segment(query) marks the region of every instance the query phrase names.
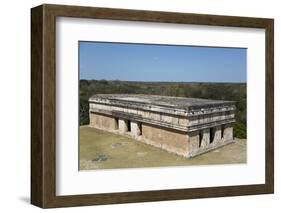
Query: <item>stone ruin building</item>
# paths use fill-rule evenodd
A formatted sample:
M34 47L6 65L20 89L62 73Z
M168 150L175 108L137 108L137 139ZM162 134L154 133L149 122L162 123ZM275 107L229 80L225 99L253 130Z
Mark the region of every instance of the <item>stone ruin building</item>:
M155 146L176 154L186 157L192 157L233 142L233 124L235 121L235 103L231 101L227 101L203 99L163 96L148 95L114 94L99 94L92 96L89 100L89 106L90 126L99 129L128 136L134 138L139 141Z

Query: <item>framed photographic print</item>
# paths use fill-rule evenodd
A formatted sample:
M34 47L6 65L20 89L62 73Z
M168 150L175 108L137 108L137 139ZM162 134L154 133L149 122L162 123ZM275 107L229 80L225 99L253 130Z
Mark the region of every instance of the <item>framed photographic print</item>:
M274 66L273 19L193 14L119 9L56 5L42 5L31 9L31 110L32 114L31 121L31 203L43 208L169 200L274 193Z

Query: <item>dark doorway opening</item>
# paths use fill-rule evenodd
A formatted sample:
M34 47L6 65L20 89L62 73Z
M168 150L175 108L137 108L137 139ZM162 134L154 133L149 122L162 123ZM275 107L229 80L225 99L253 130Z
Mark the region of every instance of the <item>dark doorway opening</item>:
M203 132L201 131L199 131L199 149L201 147L203 139Z
M119 119L118 118L114 118L115 126L115 130L118 130L119 128Z
M142 135L142 124L140 123L138 123L139 129L139 135Z
M215 132L215 128L210 128L210 143L213 143L214 142Z
M127 128L128 132L131 132L131 121L129 119L127 122Z
M221 130L221 140L224 136L225 125L222 125Z

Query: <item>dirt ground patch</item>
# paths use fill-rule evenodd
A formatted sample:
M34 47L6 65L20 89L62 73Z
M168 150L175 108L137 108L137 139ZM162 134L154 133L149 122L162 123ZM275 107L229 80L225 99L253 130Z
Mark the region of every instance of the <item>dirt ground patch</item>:
M235 139L235 143L227 145L216 150L189 159L170 153L159 148L154 147L135 140L124 136L117 135L100 130L95 129L87 126L80 126L80 163L80 170L104 169L127 168L156 167L171 166L205 165L222 164L235 164L246 163L246 139Z

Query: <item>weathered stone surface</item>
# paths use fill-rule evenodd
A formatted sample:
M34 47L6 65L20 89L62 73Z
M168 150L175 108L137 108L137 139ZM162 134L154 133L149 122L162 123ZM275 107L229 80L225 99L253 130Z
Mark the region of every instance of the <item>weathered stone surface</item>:
M129 94L98 94L93 96L88 100L91 102L96 101L105 104L113 103L124 106L132 105L137 106L142 109L150 109L156 106L166 108L173 107L171 108L182 109L189 111L202 111L205 107L210 108L214 106L222 106L226 107L235 103L231 101L213 100L208 99L190 98L181 97L163 96L151 95Z
M99 129L109 130L113 130L116 129L116 123L114 118L104 115L97 114L93 113L90 113L90 126L95 127Z
M138 122L131 121L131 132L132 136L136 136L134 137L139 136L141 135L140 123Z
M145 95L112 95L108 94L106 95L97 95L93 96L89 99L90 111L100 114L104 114L115 117L120 117L140 122L149 123L155 125L178 130L191 132L200 129L209 128L213 126L221 125L235 122L234 116L235 110L235 106L233 102L227 101L208 100L204 99L184 98L159 96Z
M233 126L230 124L226 125L224 125L225 129L224 130L224 134L223 136L224 140L229 141L229 140L233 140Z
M99 94L91 97L89 101L90 125L96 128L102 129L136 138L136 139L164 149L171 152L188 157L195 156L224 145L233 141L233 129L232 125L235 120L235 107L234 102L228 101L211 100L190 98L146 95L108 94Z
M202 138L200 142L199 140L199 148L203 148L203 149L208 146L209 146L210 142L210 129L203 129L205 130L201 130Z
M128 132L128 125L127 120L119 118L119 130L121 133L125 133Z
M193 132L191 135L190 133L189 142L190 149L189 156L192 157L206 152L220 147L230 143L234 142L233 137L233 130L231 126L227 126L220 126L212 127L212 128L199 131L199 132ZM200 142L200 132L203 133L203 137L201 143ZM222 134L222 132L224 134L224 138ZM211 131L213 132L211 135Z
M145 143L155 146L176 154L188 157L188 138L187 134L182 133L173 131L173 130L162 129L152 126L143 123L142 128L142 136Z

